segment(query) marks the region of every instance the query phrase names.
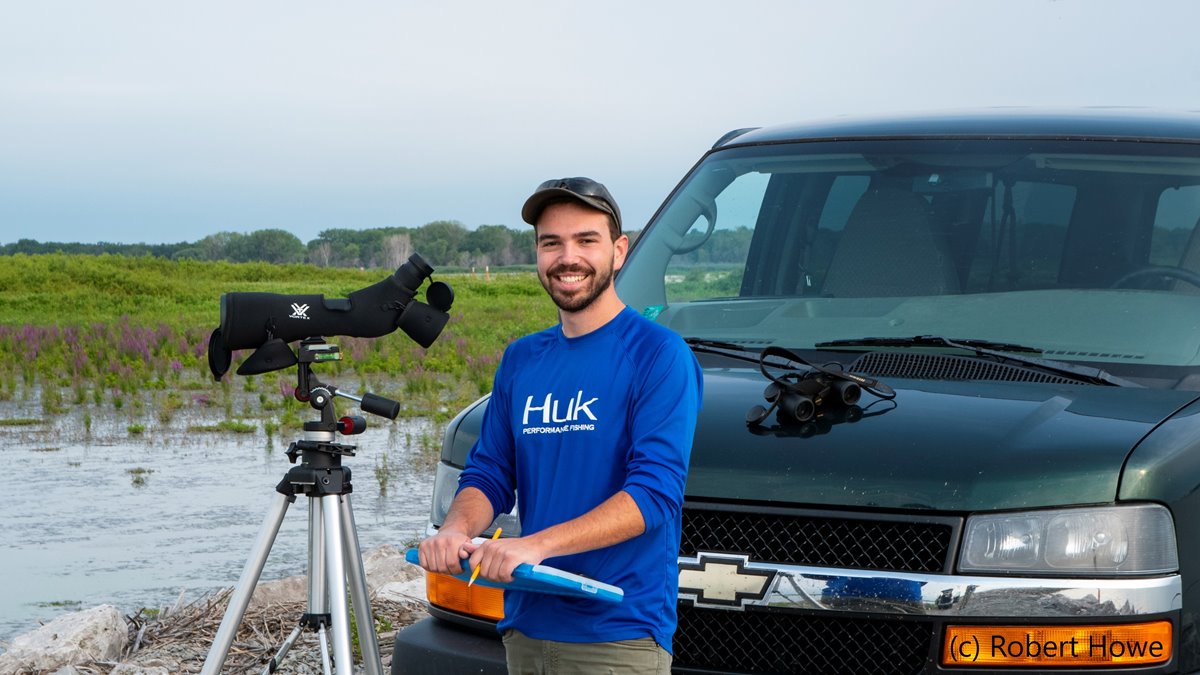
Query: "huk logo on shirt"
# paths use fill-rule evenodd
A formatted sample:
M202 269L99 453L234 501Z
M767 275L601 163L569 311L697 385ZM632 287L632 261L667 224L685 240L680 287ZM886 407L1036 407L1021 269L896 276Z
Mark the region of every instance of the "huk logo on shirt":
M528 396L525 403L522 420L523 434L560 433L572 431L593 431L597 418L590 407L598 401L597 397L586 398L580 389L574 397L564 400L554 398L553 393L547 393L543 399L535 401L534 396ZM530 426L531 414L533 418L534 426Z

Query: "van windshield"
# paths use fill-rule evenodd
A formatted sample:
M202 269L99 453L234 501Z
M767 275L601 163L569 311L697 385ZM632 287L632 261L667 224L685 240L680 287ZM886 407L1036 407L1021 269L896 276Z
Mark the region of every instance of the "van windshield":
M1092 362L1113 371L1200 366L1200 238L1195 233L1200 216L1200 144L1045 140L907 140L802 142L739 147L713 152L688 176L636 242L616 284L623 301L687 337L725 341L755 348L773 344L798 349L858 338L934 335L1028 346L1055 360Z

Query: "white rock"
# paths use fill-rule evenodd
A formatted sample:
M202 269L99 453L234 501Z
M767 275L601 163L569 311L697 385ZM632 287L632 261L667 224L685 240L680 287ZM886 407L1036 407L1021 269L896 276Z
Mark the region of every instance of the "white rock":
M404 552L391 545L383 545L365 553L363 557L364 567L370 591L376 592L384 586L397 582L408 582L414 579L420 579L423 586L424 572L420 567L407 562Z
M62 616L37 629L14 638L6 652L0 655L0 675L14 675L25 672L53 672L65 666L91 661L117 661L128 642L128 633L125 620L119 610L111 605L102 605L90 609Z
M251 598L249 606L250 609L282 603L301 602L306 600L308 591L307 576L294 576L277 580L261 582L256 586Z
M420 567L407 562L403 552L391 545L382 545L363 554L363 565L369 592L378 593L386 586L400 583L406 584L415 580L420 582L419 600L424 600L425 596L423 571ZM307 598L307 578L304 574L277 580L260 582L251 596L250 608L254 608L289 602L301 602Z
M393 602L408 603L422 603L426 601L427 596L424 576L406 581L392 582L384 585L377 589L376 597Z

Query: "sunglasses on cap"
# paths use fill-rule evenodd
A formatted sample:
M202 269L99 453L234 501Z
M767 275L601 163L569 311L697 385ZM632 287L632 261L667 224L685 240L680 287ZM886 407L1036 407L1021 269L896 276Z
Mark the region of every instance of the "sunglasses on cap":
M525 203L522 209L522 217L528 224L535 224L546 206L551 202L566 199L573 199L608 214L614 219L618 232L620 231L621 219L620 212L613 197L604 185L592 179L583 176L548 180L541 183Z

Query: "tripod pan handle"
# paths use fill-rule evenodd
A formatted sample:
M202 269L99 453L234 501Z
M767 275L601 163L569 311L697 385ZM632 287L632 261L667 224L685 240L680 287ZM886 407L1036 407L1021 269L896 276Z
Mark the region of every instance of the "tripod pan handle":
M361 398L360 408L365 412L390 419L394 419L398 416L400 409L400 404L396 401L384 397L369 393L365 393Z

